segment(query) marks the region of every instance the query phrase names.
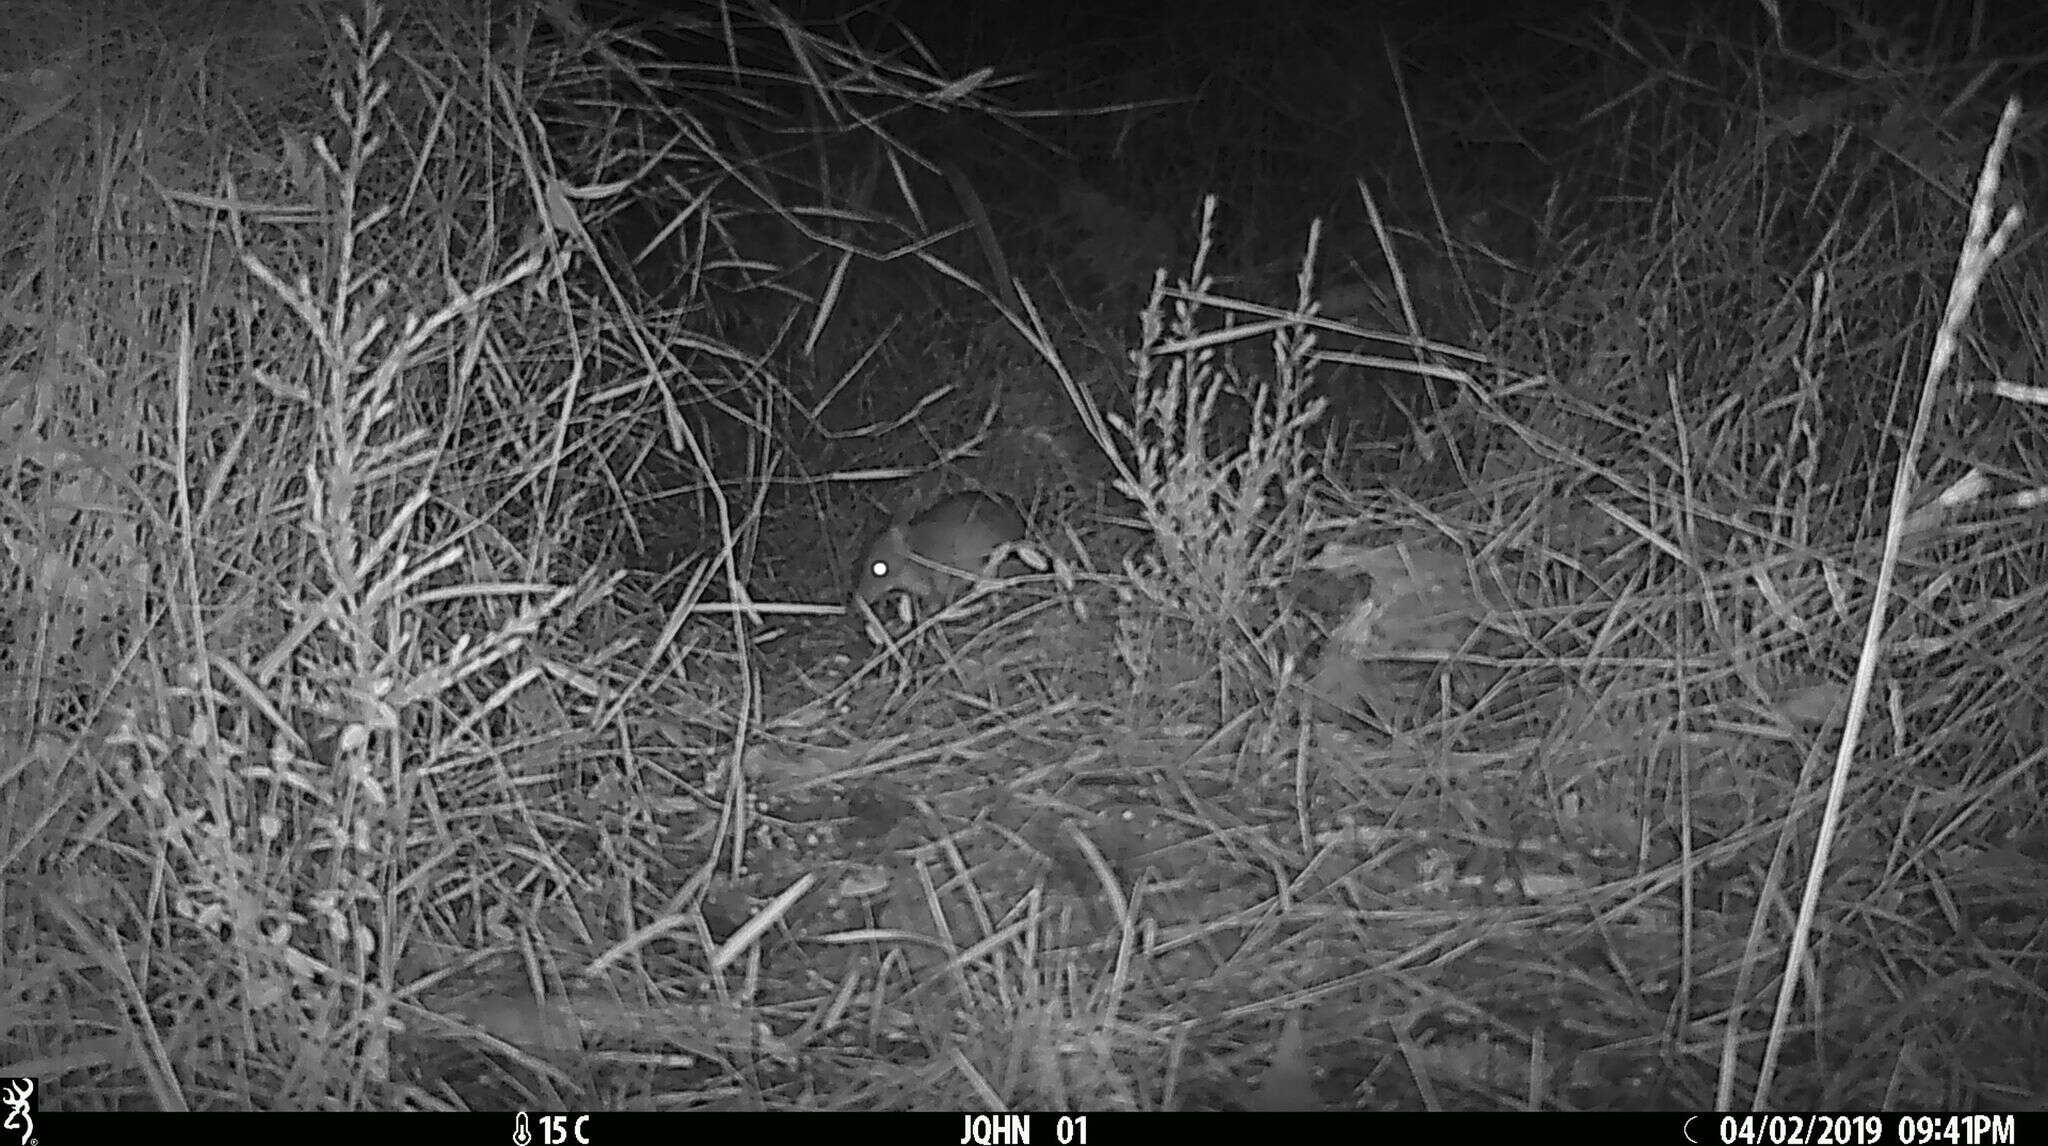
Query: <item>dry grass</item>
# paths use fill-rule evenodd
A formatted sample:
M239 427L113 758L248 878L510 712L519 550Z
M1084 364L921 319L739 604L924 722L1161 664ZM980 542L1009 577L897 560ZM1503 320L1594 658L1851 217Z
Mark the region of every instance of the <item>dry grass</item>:
M1935 70L1834 68L1730 34L1613 23L1547 38L1586 78L1525 103L1530 131L1572 128L1521 292L1485 300L1507 258L1463 233L1468 191L1418 173L1391 199L1366 181L1296 253L1278 241L1311 148L1344 188L1366 161L1308 107L1388 115L1416 156L1483 113L1394 86L1346 104L1349 69L1301 64L1305 101L1164 128L1143 84L1073 94L1072 138L1133 143L1125 199L1214 188L1186 274L1155 279L1128 356L1096 355L1114 321L1040 306L1059 271L1109 277L1154 219L1082 190L1006 261L981 204L925 154L956 119L988 127L1007 82L709 3L653 50L615 33L500 27L423 2L328 23L295 9L44 12L1 41L0 328L0 793L0 1074L41 1077L52 1108L1198 1108L2038 1108L2048 1073L2048 696L2043 565L2042 269L2013 188L2036 170L2035 123ZM1049 566L884 649L848 658L831 607L873 482L957 470L1031 484ZM1398 437L1377 440L1361 391L1402 398ZM1193 62L1218 39L1176 27L1158 41ZM1061 199L1024 179L990 209ZM1329 35L1283 6L1264 32ZM1374 295L1387 325L1321 300ZM1444 345L1488 315L1483 349Z

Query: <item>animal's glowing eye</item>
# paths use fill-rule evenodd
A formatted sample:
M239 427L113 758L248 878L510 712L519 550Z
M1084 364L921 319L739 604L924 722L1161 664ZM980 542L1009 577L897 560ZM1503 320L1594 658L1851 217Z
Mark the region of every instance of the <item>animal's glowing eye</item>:
M870 575L877 578L884 578L890 575L890 565L885 561L875 561L870 568Z

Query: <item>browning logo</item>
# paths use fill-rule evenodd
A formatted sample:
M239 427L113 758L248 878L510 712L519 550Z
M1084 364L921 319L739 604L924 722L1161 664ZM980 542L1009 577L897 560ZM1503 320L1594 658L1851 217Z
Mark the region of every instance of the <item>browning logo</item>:
M4 1111L4 1119L0 1119L0 1146L36 1146L34 1117L38 1106L34 1079L25 1078L0 1078L0 1111Z

